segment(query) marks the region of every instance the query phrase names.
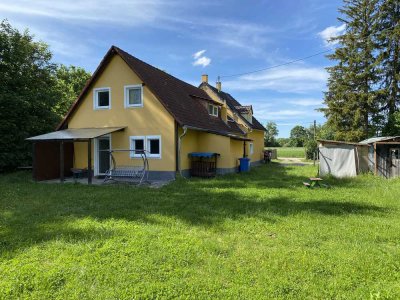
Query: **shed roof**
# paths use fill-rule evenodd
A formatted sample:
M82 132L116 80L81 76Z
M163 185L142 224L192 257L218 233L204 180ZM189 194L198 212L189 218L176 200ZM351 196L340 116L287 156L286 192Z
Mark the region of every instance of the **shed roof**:
M41 135L28 138L26 140L35 141L66 140L86 140L91 139L105 135L117 131L124 130L125 127L104 127L102 128L90 128L68 129L56 131Z
M330 144L343 145L347 145L362 146L366 146L366 144L357 143L353 142L340 141L330 140L318 139L317 141L321 143L322 144Z
M359 143L362 144L372 144L378 142L385 142L396 141L400 141L400 136L393 136L391 137L375 137L364 140Z

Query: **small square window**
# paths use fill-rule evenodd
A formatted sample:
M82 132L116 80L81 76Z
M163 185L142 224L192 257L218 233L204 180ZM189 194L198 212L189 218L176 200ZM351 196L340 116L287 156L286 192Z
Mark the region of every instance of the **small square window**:
M218 106L210 104L209 103L208 110L210 115L214 116L218 116Z
M125 107L139 107L143 106L143 93L142 86L140 85L131 85L129 86L125 86L125 93L124 91L125 97Z
M94 108L97 109L107 109L111 108L111 92L110 88L96 88L98 89L94 89Z
M159 136L148 136L147 139L147 155L150 157L160 158L161 156L161 137Z
M141 136L130 137L130 145L131 143L130 149L136 151L131 151L130 154L131 157L141 157L141 151L145 150L145 137Z

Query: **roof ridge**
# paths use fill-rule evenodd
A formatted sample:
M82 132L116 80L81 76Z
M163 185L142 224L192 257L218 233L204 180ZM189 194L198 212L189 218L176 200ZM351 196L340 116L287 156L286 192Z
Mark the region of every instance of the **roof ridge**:
M180 79L173 75L148 63L134 56L120 48L114 45L111 47L117 51L117 52L121 52L125 55L138 61L157 71L161 72L167 76L171 77L175 80L179 81L179 82L184 84L191 88L197 89L199 88L185 81Z

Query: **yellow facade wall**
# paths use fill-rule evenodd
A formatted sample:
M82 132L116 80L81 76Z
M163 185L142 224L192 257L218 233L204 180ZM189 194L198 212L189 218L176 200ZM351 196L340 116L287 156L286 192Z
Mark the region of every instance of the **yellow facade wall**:
M182 138L181 155L181 170L186 170L190 168L190 159L187 155L192 152L213 152L221 154L218 158L217 165L218 168L227 169L231 169L238 166L238 159L243 156L243 141L234 140L228 137L205 132L191 130L187 130L186 135ZM179 127L179 135L183 134L183 129ZM248 142L246 142L247 148L248 146Z
M254 162L258 161L263 160L264 140L264 131L260 130L254 130L248 134L247 137L253 140L252 142L254 146L254 153L251 155L249 155L249 158L251 158L251 161ZM250 150L248 145L248 154L250 153L249 150Z
M149 158L149 164L150 170L165 171L175 171L175 123L174 119L147 87L143 85L143 107L125 108L124 101L124 86L131 85L142 84L142 82L137 76L117 54L111 60L85 97L70 118L68 122L68 128L112 127L126 126L124 132L111 133L111 145L113 149L129 149L130 145L129 136L161 135L161 159L157 158ZM111 109L94 110L93 95L93 88L109 87L111 90ZM87 147L85 143L75 143L75 167L83 168L87 166ZM128 152L123 154L118 154L118 160L117 164L129 166L136 163L137 159L131 159Z
M180 165L181 170L188 170L190 167L190 160L188 156L189 153L194 152L199 152L198 145L198 131L190 130L191 129L187 130L186 134L182 139L181 150L180 154L181 166ZM178 132L178 136L181 136L183 133L183 129L179 128Z

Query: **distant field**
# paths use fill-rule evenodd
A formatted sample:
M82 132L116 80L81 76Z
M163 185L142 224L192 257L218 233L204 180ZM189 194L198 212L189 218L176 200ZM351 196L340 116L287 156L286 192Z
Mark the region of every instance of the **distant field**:
M304 158L305 156L305 151L303 147L272 147L267 149L277 149L277 153L279 159L279 157L298 158Z

